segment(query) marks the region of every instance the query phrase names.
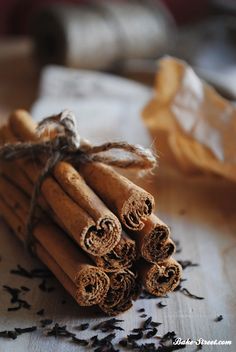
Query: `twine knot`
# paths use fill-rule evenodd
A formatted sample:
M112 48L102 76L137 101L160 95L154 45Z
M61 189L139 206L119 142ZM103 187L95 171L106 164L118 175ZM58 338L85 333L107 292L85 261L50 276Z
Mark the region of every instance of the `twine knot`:
M81 138L78 132L76 120L74 113L68 110L64 110L61 114L48 117L42 120L38 125L36 131L37 135L40 137L45 134L48 129L53 128L57 131L57 136L64 135L64 145L68 151L74 151L78 150L81 146Z

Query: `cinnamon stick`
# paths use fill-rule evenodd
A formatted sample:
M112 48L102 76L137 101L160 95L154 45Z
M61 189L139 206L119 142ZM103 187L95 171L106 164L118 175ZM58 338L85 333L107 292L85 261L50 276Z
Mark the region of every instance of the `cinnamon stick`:
M55 168L55 177L62 182L62 186L52 177L48 177L43 183L41 189L45 199L55 214L57 219L61 219L59 225L63 224L63 228L70 234L81 247L85 251L95 256L101 256L111 251L119 241L121 236L121 227L119 221L115 216L104 204L97 196L87 185L79 174L70 164L64 162L58 164ZM18 132L18 136L22 133L23 138L31 136L36 137L32 128L32 121L27 114L19 111L12 115L10 120L11 124ZM38 166L32 167L31 162L24 161L24 169L31 181L35 183L42 169ZM12 134L11 142L16 138L8 127L8 137Z
M65 274L76 286L76 299L79 304L88 306L97 304L103 299L107 292L109 287L109 277L100 269L93 266L91 262L73 242L55 225L45 220L36 224L33 231L33 235L36 240L35 247L37 252L38 242L53 259L56 264L62 269ZM29 199L18 189L8 181L1 176L0 178L1 200L0 210L8 223L25 243L26 238L25 227L26 214L29 208ZM11 199L8 198L11 193ZM63 281L64 287L66 284Z
M129 309L132 305L132 298L136 298L137 292L137 286L135 280L137 276L129 270L121 270L121 271L109 274L110 278L110 286L108 292L99 305L100 309L108 315L116 315ZM61 266L57 264L53 257L49 253L49 246L47 251L37 240L34 246L34 250L37 255L42 261L54 274L65 288L76 300L81 305L81 291L64 271ZM0 198L0 211L9 225L22 241L25 241L24 223L17 217L9 206ZM43 237L41 238L42 233L50 240L51 234L51 230L49 234L41 231L36 226L37 237L35 237L43 242ZM67 263L68 255L68 251L65 250L64 254L67 255L64 259L63 263ZM46 223L42 226L47 228Z
M29 200L27 196L22 192L9 180L2 175L0 175L0 192L2 199L4 199L6 203L14 212L18 217L26 222L28 216L29 208ZM43 216L41 209L37 207L34 220L35 221L41 217Z
M40 171L37 159L33 161L35 162L30 161L30 163L28 159L16 159L13 163L9 161L1 161L1 170L3 174L15 184L25 191L29 195L31 195L33 191L33 184L36 180L39 175ZM17 143L18 139L14 136L10 129L8 125L3 125L0 129L0 136L1 144L10 143ZM42 195L39 195L38 202L42 208L49 211L48 205ZM15 167L17 172L12 174L10 168ZM14 177L17 175L20 177Z
M0 166L0 170L1 174L4 174L6 178L7 178L13 183L22 189L28 195L32 193L33 189L33 185L25 175L19 168L16 163L1 161Z
M97 227L87 231L87 235L84 241L88 249L93 244L94 251L90 254L100 256L110 252L119 241L121 234L121 225L117 218L105 205L100 199L91 189L80 175L74 168L73 166L65 162L59 162L54 169L54 175L60 185L68 194L94 221ZM99 248L102 247L102 250Z
M69 278L55 261L50 256L44 248L38 243L35 246L35 252L40 260L50 269L57 278L62 285L71 296L79 303L77 300L78 296L77 292L77 288L75 284ZM11 209L5 203L0 196L0 208L1 214L10 227L21 241L24 242L25 233L23 224L20 219L15 216Z
M153 264L143 261L138 264L138 269L141 280L145 289L151 294L157 296L164 296L169 292L174 290L179 284L181 279L182 269L179 263L173 258L169 258L168 260Z
M174 242L170 238L170 231L168 226L155 215L153 213L145 222L144 228L138 231L130 231L129 233L131 237L135 240L139 254L146 260L153 263L165 260L169 258L175 251L175 246Z
M48 250L49 253L54 260L77 287L76 296L76 300L80 305L89 306L97 304L101 301L108 292L109 284L109 278L102 270L94 266L88 258L67 238L66 234L61 231L57 228L55 230L55 225L43 224L41 223L36 226L34 232L34 236L43 247ZM60 242L60 246L54 246L55 241Z
M110 279L110 285L108 293L104 300L99 304L100 309L109 315L116 315L121 313L131 308L132 304L132 299L135 299L137 294L137 290L136 275L128 269L124 269L117 272L111 273L108 274Z
M32 186L29 180L26 176L19 168L17 163L13 163L1 160L0 163L0 172L2 173L14 183L16 184L24 190L28 194L32 192ZM5 143L4 133L2 132L3 128L3 126L0 130L0 145L6 144Z
M74 239L80 246L84 250L88 253L97 256L103 255L113 249L120 239L120 226L117 220L113 221L112 217L101 216L101 222L97 223L65 193L58 183L51 177L47 177L42 185L42 193L53 211L56 215L56 218L59 219L65 229Z
M65 273L62 269L55 261L45 249L38 242L36 246L35 244L35 253L39 259L43 262L54 275L62 285L69 294L81 305L81 303L80 294L77 287L74 283Z
M91 256L92 260L96 263L97 266L102 268L105 272L109 272L118 271L122 269L128 268L132 267L133 264L136 259L136 249L135 242L123 234L121 239L119 243L114 247L112 251L103 256Z
M102 256L96 256L90 255L91 258L97 266L102 268L105 272L115 271L119 270L123 268L128 268L132 266L136 258L136 249L135 242L123 233L120 242L114 247L112 251ZM33 185L25 176L21 170L17 169L17 177L15 177L16 173L11 173L12 169L12 166L16 166L11 162L6 162L3 169L1 170L3 175L19 188L23 191L26 191L26 193L30 198L32 195ZM39 202L40 208L45 208L43 203ZM27 182L27 186L30 186L25 189L25 182ZM57 220L58 224L60 221L58 218ZM60 227L63 227L62 223ZM53 217L55 218L55 214ZM48 214L48 208L47 211Z
M77 295L76 293L77 289L76 286L56 263L39 243L35 243L35 252L40 260L51 270L66 290L76 299ZM25 241L25 232L24 225L21 220L17 217L9 206L3 201L0 196L0 208L1 214L8 225L12 229L19 239L23 242ZM47 264L50 260L50 265Z
M125 177L116 172L112 167L96 162L81 165L79 169L86 181L89 185L118 217L123 225L127 228L134 231L142 229L145 223L143 222L151 215L154 205L154 197L143 189L136 185Z
M80 170L85 178L85 180L96 193L119 218L126 227L132 230L142 229L144 226L144 221L152 212L154 205L154 199L152 195L136 185L126 178L118 173L111 167L98 163L92 163L81 166ZM16 110L10 117L9 123L13 133L25 141L28 140L35 140L35 125L30 116L26 111ZM65 177L65 167L60 175ZM59 169L60 162L58 166Z

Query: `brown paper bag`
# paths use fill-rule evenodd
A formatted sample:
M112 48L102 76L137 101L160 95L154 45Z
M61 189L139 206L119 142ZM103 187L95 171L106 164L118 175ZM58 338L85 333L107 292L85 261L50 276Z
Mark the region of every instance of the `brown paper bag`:
M155 141L155 144L160 156L160 162L168 162L175 166L177 165L183 170L190 173L213 173L221 175L236 182L236 108L232 103L223 98L210 86L201 80L195 73L192 68L182 61L169 57L165 57L159 61L159 69L157 73L154 95L145 107L143 111L143 118L151 134Z

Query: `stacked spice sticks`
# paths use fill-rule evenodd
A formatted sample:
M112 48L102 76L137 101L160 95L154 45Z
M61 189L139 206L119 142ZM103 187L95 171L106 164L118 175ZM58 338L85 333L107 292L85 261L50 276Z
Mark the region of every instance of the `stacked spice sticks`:
M151 195L115 171L112 167L96 162L81 164L77 169L66 161L60 161L54 168L52 174L43 181L35 215L32 233L33 240L33 251L54 274L65 288L81 306L97 306L108 315L116 315L132 307L132 300L137 298L141 285L152 295L161 296L174 289L180 281L181 271L180 265L171 256L176 248L170 237L169 228L153 214L154 199ZM43 156L34 156L11 161L1 161L0 190L0 211L5 220L24 244L28 240L26 226L34 185L45 166L46 161ZM27 111L17 110L10 117L8 123L0 129L1 144L23 142L27 141L36 142L39 138L36 133L36 126Z

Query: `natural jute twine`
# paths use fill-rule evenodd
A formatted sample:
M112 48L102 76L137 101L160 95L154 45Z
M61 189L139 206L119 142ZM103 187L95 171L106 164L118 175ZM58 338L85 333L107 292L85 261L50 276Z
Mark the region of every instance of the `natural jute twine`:
M48 117L42 120L37 127L36 131L39 136L44 135L49 128L53 128L57 133L55 138L34 142L19 142L12 144L6 144L0 147L0 159L5 160L13 160L21 158L32 157L31 155L48 157L46 163L34 186L26 228L27 235L26 246L32 250L33 236L34 216L38 199L43 181L49 175L56 164L62 160L70 162L74 165L78 165L82 163L93 162L97 162L121 168L135 168L141 170L151 171L157 166L157 158L151 150L138 145L132 145L126 142L109 142L96 146L91 145L87 140L81 138L78 131L75 116L70 110L64 110L62 113ZM115 149L126 153L120 158L114 152ZM113 150L113 154L108 152Z

